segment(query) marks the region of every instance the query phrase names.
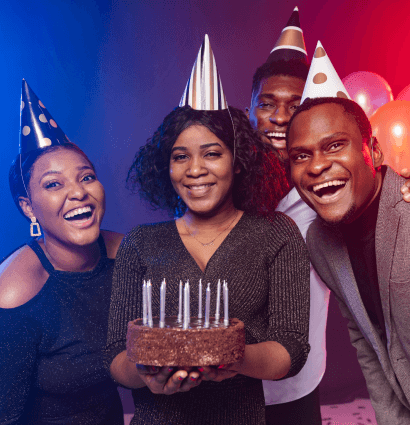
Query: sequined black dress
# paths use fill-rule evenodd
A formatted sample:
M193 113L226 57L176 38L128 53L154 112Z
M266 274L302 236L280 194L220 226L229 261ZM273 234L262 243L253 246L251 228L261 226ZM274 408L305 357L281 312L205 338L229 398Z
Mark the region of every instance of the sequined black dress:
M107 258L103 239L100 235L99 242L102 255L95 269L84 273L55 271L35 239L29 245L37 255L50 276L38 294L22 306L10 309L0 309L0 424L43 425L55 424L68 425L123 425L123 415L121 403L116 387L103 365L102 350L106 341L108 316L114 260Z
M174 221L135 227L125 238L118 252L114 274L107 344L107 364L111 363L115 356L125 349L127 322L141 316L142 279L151 279L153 286L153 315L159 315L159 288L163 278L167 279L166 315L175 317L178 313L179 280L190 280L191 300L191 312L198 311L198 286L199 278L205 284L211 283L211 309L215 306L217 281L224 278L228 282L230 316L240 318L245 324L247 345L265 341L278 341L287 349L291 357L291 369L286 377L294 376L303 366L309 353L308 334L309 308L309 263L307 251L302 237L293 221L281 213L276 213L272 222L244 214L208 262L206 269L203 273L183 244ZM264 399L261 381L240 375L220 383L212 382L203 382L197 387L185 393L179 393L169 396L152 394L147 387L132 391L136 408L132 424L207 424L242 425L265 424Z

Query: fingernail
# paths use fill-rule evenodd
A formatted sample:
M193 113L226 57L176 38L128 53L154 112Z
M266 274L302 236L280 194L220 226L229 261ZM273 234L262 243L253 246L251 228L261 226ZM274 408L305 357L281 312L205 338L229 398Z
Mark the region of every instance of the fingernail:
M221 369L225 367L225 365L221 364L223 365L218 366L218 369Z
M184 377L180 376L179 375L178 380L180 380L181 381L185 379Z
M169 367L168 370L168 372L171 372L173 369L173 367Z
M197 371L203 372L204 370L205 369L201 367L197 369L199 370Z

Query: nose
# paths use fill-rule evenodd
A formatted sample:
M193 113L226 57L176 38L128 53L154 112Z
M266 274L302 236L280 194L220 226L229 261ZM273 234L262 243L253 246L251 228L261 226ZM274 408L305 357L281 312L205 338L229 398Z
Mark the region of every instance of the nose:
M289 121L291 117L291 115L288 109L283 105L279 105L273 112L269 119L271 123L277 124L278 126L282 126L286 125Z
M201 156L193 156L189 162L189 166L187 170L187 174L188 176L196 178L208 173L208 171Z
M332 164L332 161L323 154L319 153L315 153L311 158L308 164L307 171L310 175L312 175L317 176L321 174L325 171L331 168Z
M87 195L87 192L85 188L81 182L77 181L75 182L68 183L68 198L71 199L75 199L80 200L84 199Z

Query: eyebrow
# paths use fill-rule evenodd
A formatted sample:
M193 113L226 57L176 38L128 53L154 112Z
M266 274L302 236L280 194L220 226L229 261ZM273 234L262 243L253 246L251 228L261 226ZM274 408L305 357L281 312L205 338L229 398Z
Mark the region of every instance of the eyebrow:
M201 145L200 146L201 149L205 149L209 147L216 146L222 147L219 143L215 142L213 143L209 143ZM171 151L172 154L175 150L179 150L186 151L189 149L187 147L181 146L179 147L173 147Z
M54 170L50 170L44 173L43 173L39 180L39 184L40 184L43 178L48 176L51 175L59 175L63 174L59 171ZM78 171L82 171L88 169L92 170L94 171L92 167L88 165L83 165L85 166L80 166L76 168Z
M320 138L320 142L319 142L321 146L331 141L336 138L343 137L350 137L347 133L343 132L337 132L332 134L321 139ZM292 151L299 152L303 152L312 150L309 148L307 148L302 145L302 146L293 147L289 149L289 152L294 152Z
M274 95L269 93L261 93L261 94L257 96L257 99L266 98L273 99L275 99L278 98ZM296 100L300 100L301 98L301 96L299 95L293 94L290 96L290 100L292 101Z

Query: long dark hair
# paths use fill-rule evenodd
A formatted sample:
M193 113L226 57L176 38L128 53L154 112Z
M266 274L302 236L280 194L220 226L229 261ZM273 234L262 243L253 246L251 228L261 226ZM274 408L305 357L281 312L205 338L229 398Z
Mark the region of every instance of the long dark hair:
M67 142L59 145L50 146L33 150L26 153L20 156L20 154L16 157L11 166L9 172L9 184L10 190L13 200L21 214L28 220L29 220L23 212L18 201L20 197L31 197L29 184L35 163L39 158L48 153L53 152L59 149L66 149L74 151L83 156L90 164L95 171L94 166L85 153L75 144Z
M231 107L227 110L219 111L201 111L195 110L188 106L175 108L166 118L154 134L136 154L128 173L127 181L128 187L150 203L154 209L159 208L167 210L171 216L182 216L186 210L186 205L173 189L169 174L169 166L172 147L180 134L191 125L198 124L206 127L228 146L234 156L234 169L239 168L240 172L234 176L233 195L233 201L236 208L252 213L268 217L275 209L279 201L290 190L283 167L274 148L270 145L263 142L258 134L251 126L247 117L241 110ZM232 121L235 127L234 132Z

